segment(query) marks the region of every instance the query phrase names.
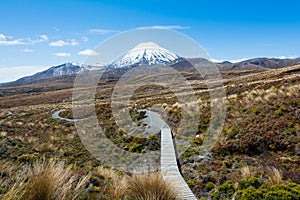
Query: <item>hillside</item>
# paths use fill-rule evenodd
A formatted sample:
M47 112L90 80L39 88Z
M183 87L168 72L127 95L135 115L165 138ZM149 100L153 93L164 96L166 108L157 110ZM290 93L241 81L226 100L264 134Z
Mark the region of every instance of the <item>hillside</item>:
M222 137L214 148L212 152L204 156L198 151L210 120L210 103L206 86L201 79L192 72L184 72L185 76L190 80L199 100L201 118L197 133L191 140L192 147L187 150L179 159L183 176L190 187L198 198L212 196L218 199L221 195L229 197L236 192L238 198L247 195L260 195L253 191L253 187L266 195L277 194L278 187L285 187L284 191L295 190L295 195L299 195L300 171L299 155L300 110L300 65L266 71L256 70L226 70L223 74L224 83L227 95L227 117L222 133ZM72 88L47 91L22 92L24 88L19 90L16 86L17 95L13 93L0 98L0 123L1 127L0 140L1 162L12 167L8 168L0 168L2 180L0 184L0 195L6 192L9 188L9 183L17 180L15 174L23 166L41 159L52 159L64 161L71 170L80 177L89 172L95 177L88 180L89 190L88 195L100 198L108 198L112 190L116 190L105 174L102 178L96 174L101 163L91 156L82 144L75 128L74 123L57 120L51 117L54 112L60 109L64 110L61 115L68 118L72 118L71 104ZM116 81L99 83L96 98L96 108L98 120L108 137L117 145L127 151L140 152L151 149L159 150L159 138L155 135L149 138L144 138L138 135L134 136L127 135L117 128L112 116L109 99ZM175 96L167 89L153 85L138 88L131 100L133 119L140 119L139 114L135 110L141 108L149 108L153 105L166 111L165 118L176 135L181 112ZM273 180L276 169L278 181ZM38 87L39 83L30 86ZM111 190L105 190L108 186Z

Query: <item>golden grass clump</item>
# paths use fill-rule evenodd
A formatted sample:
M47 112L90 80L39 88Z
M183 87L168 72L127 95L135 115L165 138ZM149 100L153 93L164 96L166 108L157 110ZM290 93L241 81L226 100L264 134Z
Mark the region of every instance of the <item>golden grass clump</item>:
M173 107L171 108L176 109L181 109L182 106L177 102L171 106Z
M275 101L278 97L279 96L275 93L269 92L271 93L266 94L264 97L264 98L266 102L270 102Z
M242 177L247 180L248 179L251 177L251 172L249 166L245 166L240 169Z
M37 162L31 167L25 168L21 175L16 181L16 182L4 196L4 199L10 200L14 199L27 200L41 200L39 199L48 200L75 199L79 196L90 176L85 176L80 179L76 181L76 177L72 175L71 170L65 167L63 163L58 163L54 161L50 161L48 162L44 161L42 162Z
M282 182L282 175L280 171L277 168L273 167L269 167L271 168L267 168L267 175L272 184L281 184Z
M150 174L134 175L134 176L127 179L127 193L129 197L129 199L144 200L175 200L178 194L176 190L170 182L163 179L162 175L159 173L152 173L154 174Z
M108 192L109 197L112 199L121 199L121 197L125 194L126 190L126 178L118 174L112 169L105 168L101 166L99 167L97 167L95 171L95 175L100 178L103 177L106 179L110 180L111 189Z
M168 104L167 103L163 103L162 106L164 109L168 107Z

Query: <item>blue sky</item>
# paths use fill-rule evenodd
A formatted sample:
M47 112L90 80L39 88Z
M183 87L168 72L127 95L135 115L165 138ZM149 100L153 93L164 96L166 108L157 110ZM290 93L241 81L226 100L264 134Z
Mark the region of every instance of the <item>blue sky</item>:
M0 24L0 82L11 81L24 75L28 75L51 66L67 62L75 62L82 63L88 55L93 54L93 49L104 40L120 32L140 27L161 27L173 29L187 35L195 40L206 49L212 58L219 60L237 60L245 58L262 57L295 57L300 56L300 28L299 1L286 0L282 1L235 0L219 1L214 0L184 1L160 1L156 0L146 1L138 1L134 0L128 1L106 0L101 1L91 0L55 0L49 1L18 0L1 1Z

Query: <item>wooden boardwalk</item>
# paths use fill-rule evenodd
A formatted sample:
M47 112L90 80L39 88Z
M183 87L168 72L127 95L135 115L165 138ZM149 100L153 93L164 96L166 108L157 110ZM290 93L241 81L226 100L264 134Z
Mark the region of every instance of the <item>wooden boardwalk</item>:
M192 192L183 178L180 172L178 167L176 154L174 145L172 137L171 129L169 127L165 127L161 129L161 169L164 179L169 180L172 182L179 193L177 197L177 199L191 200L195 200L197 199Z

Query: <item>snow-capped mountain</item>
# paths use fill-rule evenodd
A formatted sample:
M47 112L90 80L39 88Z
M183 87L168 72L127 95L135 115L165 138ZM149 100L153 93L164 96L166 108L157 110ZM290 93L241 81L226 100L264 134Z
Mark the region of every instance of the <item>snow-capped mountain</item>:
M51 67L48 69L44 71L39 72L33 75L24 77L19 79L13 83L19 84L27 83L36 82L40 80L58 77L72 75L76 74L81 71L90 71L102 69L105 67L103 66L97 66L85 65L81 65L77 63L71 62L73 63L66 63L56 66Z
M118 58L110 65L109 64L109 68L120 68L145 65L163 64L174 61L180 57L173 53L168 50L163 48L156 44L152 42L148 42L146 43L141 43L129 51L124 55Z
M74 74L79 73L77 72L81 70L81 66L77 63L66 63L61 65L53 67L52 67L47 70L41 73L43 74L40 75L53 76L61 76Z
M54 66L44 71L40 72L37 73L31 76L24 77L16 81L17 82L26 82L31 80L35 80L51 78L61 76L70 75L78 73L81 69L81 67L79 64L75 63L64 63L64 64L56 66Z

